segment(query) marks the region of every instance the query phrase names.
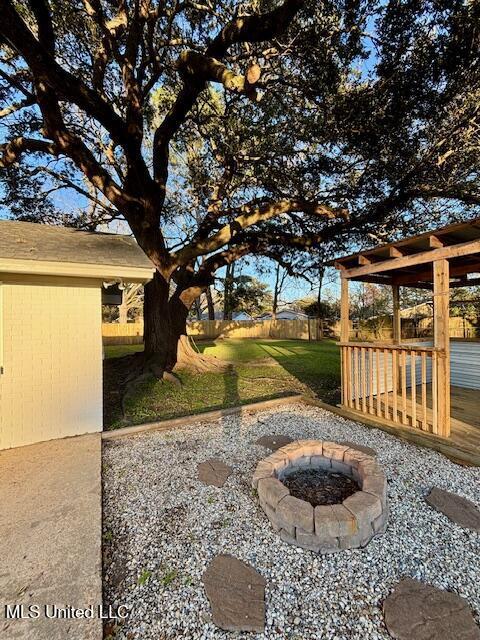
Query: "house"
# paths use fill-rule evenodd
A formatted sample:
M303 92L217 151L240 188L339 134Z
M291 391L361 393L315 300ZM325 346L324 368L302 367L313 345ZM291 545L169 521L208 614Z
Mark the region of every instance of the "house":
M307 320L309 316L302 312L291 309L284 309L276 313L276 320ZM273 318L272 313L268 312L263 314L256 319L260 320L270 320Z
M253 320L252 316L246 312L242 311L241 312L237 312L232 314L232 320L237 321L249 321Z
M232 320L237 321L248 321L253 320L252 316L246 312L242 311L240 312L236 312L232 314ZM224 315L222 311L215 311L214 316L214 320L223 321L224 319ZM201 320L209 320L208 313L204 312L201 316ZM194 322L197 320L194 318L190 319L189 318L189 322Z
M433 317L433 304L431 303L424 302L401 310L400 314L402 318L413 318L413 319L421 317Z
M102 430L102 361L101 306L103 285L127 282L144 283L152 279L154 267L132 238L110 234L103 234L23 222L0 220L0 449Z

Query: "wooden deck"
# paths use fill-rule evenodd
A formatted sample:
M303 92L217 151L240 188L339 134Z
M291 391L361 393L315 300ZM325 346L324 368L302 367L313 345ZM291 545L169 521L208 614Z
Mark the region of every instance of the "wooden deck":
M480 455L480 391L451 386L451 434L449 440L459 446L466 446L473 447ZM431 421L432 415L432 392L431 385L427 385L427 416L429 421ZM416 398L417 412L416 410L417 422L417 430L421 427L420 422L418 418L421 414L422 409L418 399L421 398L421 388L417 386ZM408 389L407 404L407 412L411 423L412 421L412 414L411 389ZM393 392L390 392L388 402L390 409L393 404ZM382 408L384 401L382 398Z
M437 450L456 462L480 466L480 391L451 386L451 438L445 439L433 434L421 430L419 421L416 429L411 426L412 416L411 389L408 390L407 412L410 420L410 427L392 423L392 415L390 420L373 415L368 415L350 408L341 407L342 414L369 425L378 427L406 440ZM431 385L427 386L427 406L428 418L431 419L432 405L432 394ZM417 417L422 415L418 400L421 396L421 391L417 387ZM389 392L388 403L390 413L393 405L393 392ZM385 397L382 393L380 400L382 411L384 412ZM376 408L378 399L375 397L374 407Z

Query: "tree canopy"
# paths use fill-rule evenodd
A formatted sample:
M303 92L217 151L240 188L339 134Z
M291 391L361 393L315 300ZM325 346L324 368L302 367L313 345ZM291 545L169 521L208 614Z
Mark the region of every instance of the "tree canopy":
M271 257L288 269L299 269L299 262L318 261L318 254L356 242L375 242L431 224L445 216L475 216L480 201L479 164L479 3L456 0L405 1L327 0L267 0L206 2L137 0L2 0L0 83L4 203L14 215L91 227L117 218L125 221L157 269L157 276L145 291L146 353L162 353L161 366L169 370L177 357L170 346L183 331L189 307L221 268L249 254ZM78 208L61 206L60 194L68 194Z

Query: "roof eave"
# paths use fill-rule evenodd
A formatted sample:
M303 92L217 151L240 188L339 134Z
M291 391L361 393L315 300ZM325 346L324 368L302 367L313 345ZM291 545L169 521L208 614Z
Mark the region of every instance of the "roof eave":
M0 259L0 279L2 273L13 274L55 276L79 278L90 278L98 280L119 280L144 284L152 279L155 271L154 267L125 266L68 262L61 262L18 259Z

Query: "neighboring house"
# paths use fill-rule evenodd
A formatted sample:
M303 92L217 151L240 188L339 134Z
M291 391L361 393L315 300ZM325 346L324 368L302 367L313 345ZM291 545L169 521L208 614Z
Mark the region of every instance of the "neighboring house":
M247 312L241 311L242 312L237 312L232 314L232 320L235 321L248 321L253 320L253 317L249 314Z
M421 303L401 310L400 314L402 318L430 317L433 316L433 303Z
M220 311L215 311L214 314L214 320L223 320L223 313ZM204 321L209 320L208 312L204 311L201 315L201 321ZM190 317L187 322L196 322L198 321L197 317Z
M0 450L41 441L102 430L102 289L104 284L131 282L144 283L152 279L154 267L132 238L110 234L100 234L24 222L0 220Z
M232 320L237 321L248 321L253 320L253 317L247 313L242 311L243 312L237 312L232 314ZM223 312L217 310L214 315L214 319L220 321L224 321ZM202 313L201 320L209 320L208 313L204 312L206 313ZM196 318L190 318L188 322L197 322Z
M309 316L302 312L290 309L284 309L276 313L276 320L307 320ZM272 319L272 313L269 312L261 315L256 319L261 320L268 320Z

